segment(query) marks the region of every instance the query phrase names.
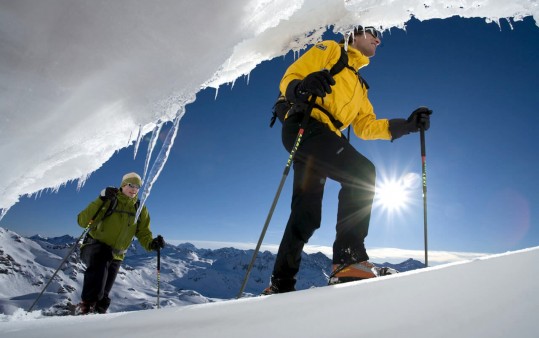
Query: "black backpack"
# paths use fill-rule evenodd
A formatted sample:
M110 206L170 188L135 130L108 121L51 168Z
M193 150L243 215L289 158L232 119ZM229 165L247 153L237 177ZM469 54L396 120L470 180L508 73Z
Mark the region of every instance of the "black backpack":
M270 127L274 127L273 126L278 118L281 123L284 121L286 115L292 107L294 105L288 101L283 94L279 92L277 100L273 106L272 113L273 115L270 121ZM330 73L333 77L344 69L344 68L348 68L357 74L359 81L368 89L369 87L367 83L359 74L355 69L348 65L348 56L346 50L341 46L341 54L339 59L335 65L330 69ZM342 127L342 123L336 120L332 115L332 114L322 107L318 105L314 106L327 115L330 120L337 129L339 129Z

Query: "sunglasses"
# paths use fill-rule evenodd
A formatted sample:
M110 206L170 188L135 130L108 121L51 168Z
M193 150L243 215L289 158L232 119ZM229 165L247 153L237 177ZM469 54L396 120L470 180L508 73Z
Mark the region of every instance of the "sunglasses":
M127 183L127 186L131 187L129 188L140 189L140 186L135 184L129 183Z
M366 32L370 34L374 37L381 40L381 33L372 26L368 26L366 27L365 27L355 31L355 33L356 35L362 33L362 32Z

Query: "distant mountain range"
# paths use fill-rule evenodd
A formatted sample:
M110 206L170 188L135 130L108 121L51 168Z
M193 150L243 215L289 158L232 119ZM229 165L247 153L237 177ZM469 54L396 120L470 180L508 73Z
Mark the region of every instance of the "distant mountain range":
M197 248L191 244L187 243L175 246L169 245L161 251L161 266L159 280L159 303L161 307L186 305L212 302L236 297L253 254L253 250L241 250L233 248L225 248L214 250ZM46 238L37 235L27 238L0 227L0 313L8 315L20 308L27 310L32 304L77 239L70 236ZM112 291L110 312L130 311L157 307L157 260L155 252L146 252L136 240L129 249ZM42 309L44 314L52 315L65 313L66 303L79 303L84 270L84 266L79 260L79 251L77 247L33 309ZM327 285L328 277L331 271L331 260L322 253L304 254L297 284L298 290ZM268 284L276 255L266 251L258 254L245 289L245 296L258 295ZM403 272L424 267L421 262L410 259L398 264L380 263Z

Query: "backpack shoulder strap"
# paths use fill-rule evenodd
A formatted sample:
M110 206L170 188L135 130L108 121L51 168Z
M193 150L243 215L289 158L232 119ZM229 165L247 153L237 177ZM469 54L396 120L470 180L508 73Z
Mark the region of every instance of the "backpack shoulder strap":
M104 215L102 218L102 220L111 215L115 210L118 202L116 197L112 199L109 205L109 206L104 214Z
M370 87L365 79L358 73L357 73L359 81L367 90L371 88Z
M109 216L114 212L124 213L135 216L135 214L125 211L117 211L116 209L118 202L116 198L114 198L111 202L109 206L102 219L102 220ZM140 201L138 198L134 206L135 206L135 210L139 210L138 209L140 205Z
M351 69L354 73L358 73L357 72L353 67L349 66L348 61L348 55L345 49L341 45L341 52L340 57L336 64L330 69L330 73L333 77L334 76L340 72L345 68Z
M370 88L368 84L364 78L359 74L360 73L348 64L348 55L345 49L341 45L341 55L339 59L335 65L330 69L330 74L333 76L337 74L345 68L347 68L351 70L355 73L357 74L359 82L368 90Z

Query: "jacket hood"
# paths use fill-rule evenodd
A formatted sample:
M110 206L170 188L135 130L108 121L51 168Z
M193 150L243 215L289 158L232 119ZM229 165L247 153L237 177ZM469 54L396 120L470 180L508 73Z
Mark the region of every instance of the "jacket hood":
M348 44L348 49L349 65L358 70L370 64L370 59L358 50L353 47L349 45Z

